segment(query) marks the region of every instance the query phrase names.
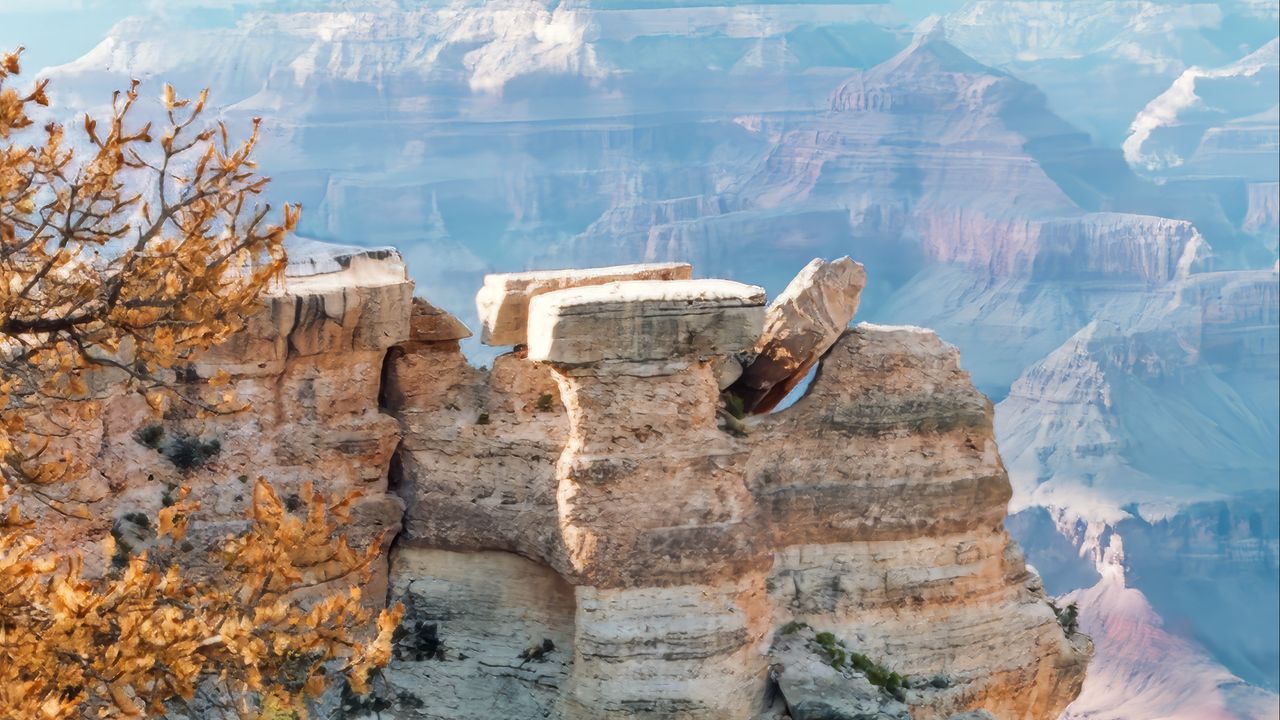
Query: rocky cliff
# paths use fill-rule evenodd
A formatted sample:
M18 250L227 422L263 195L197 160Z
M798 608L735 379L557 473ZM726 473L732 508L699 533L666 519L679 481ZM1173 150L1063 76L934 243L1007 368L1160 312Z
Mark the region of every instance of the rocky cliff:
M150 516L177 484L189 485L205 505L186 553L209 553L247 508L249 478L265 475L286 495L307 479L334 493L360 486L366 494L353 518L353 537L386 539L388 563L369 595L407 605L393 663L376 683L376 700L345 700L332 716L422 718L947 718L951 717L1054 718L1078 693L1091 647L1085 636L1065 631L1002 524L1011 489L992 436L992 407L960 369L958 352L925 329L863 325L847 329L866 275L851 260L812 263L770 308L761 288L723 280L690 280L690 267L678 264L493 276L480 296L485 338L515 346L486 369L471 366L458 347L468 328L413 293L397 253L295 244L289 279L246 330L187 371L200 376L227 369L234 395L253 406L240 413L202 417L176 406L153 425L137 399L102 392L77 435L88 468L78 485L96 519L64 521L68 536L87 544L111 532L135 552L148 543ZM783 394L817 363L817 375L801 399L783 411L744 416L730 385ZM195 448L195 463L177 456L177 447Z
M249 320L246 329L179 372L180 382L194 382L225 370L232 378L226 388L240 412L208 412L196 405L176 401L157 419L141 395L114 393L111 375L98 377L91 397L39 419L40 427L60 435L54 442L77 459L68 482L50 486L26 511L50 518L66 542L87 550L87 565L105 562L96 546L108 533L116 537L118 552L141 552L156 535L151 520L179 486L189 485L202 507L201 520L192 527L187 561L198 562L218 547L226 533L243 527L255 479L261 476L269 479L291 507L307 481L338 497L357 487L364 493L353 512L355 540L390 539L399 531L403 502L387 492L388 469L399 438L398 422L379 411L378 398L386 350L408 338L412 284L394 250L375 251L293 241L287 282L266 296L264 309ZM371 593L379 597L386 581L385 567L376 573Z

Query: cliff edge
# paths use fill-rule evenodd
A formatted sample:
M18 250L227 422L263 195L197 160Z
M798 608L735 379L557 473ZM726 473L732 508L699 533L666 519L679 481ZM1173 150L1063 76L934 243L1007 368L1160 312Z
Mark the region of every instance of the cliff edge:
M850 259L812 263L770 307L761 288L723 280L692 280L689 265L673 264L489 276L480 297L484 340L512 346L486 370L469 365L458 344L471 333L450 314L415 297L398 253L312 245L294 248L290 277L246 330L187 371L198 376L230 371L232 392L252 406L239 414L206 416L176 406L153 428L138 397L114 395L106 383L70 440L87 467L77 486L93 518L59 520L69 540L87 547L109 533L142 550L151 530L141 519L162 507L166 488L189 484L205 509L192 526L191 554L213 553L222 534L244 516L249 476L272 479L283 496L308 479L330 492L364 489L351 536L385 539L387 562L368 595L407 605L393 661L376 682L374 696L333 698L327 710L332 717L465 718L793 718L1055 718L1079 691L1091 649L1089 639L1063 626L1002 525L1011 488L993 438L991 403L974 389L955 349L918 327L848 326L866 276ZM802 397L784 410L767 412L815 366L816 374ZM199 463L175 463L174 444L196 447Z
M392 553L393 597L404 597L418 623L431 626L437 654L397 662L388 674L406 717L709 718L942 718L979 709L999 718L1055 718L1080 689L1090 648L1087 637L1065 631L1002 524L1011 490L992 435L992 407L960 368L958 352L927 330L863 325L846 329L866 277L860 265L844 260L811 264L767 310L761 289L720 280L690 280L688 267L646 266L489 276L480 306L485 337L515 346L487 371L469 367L454 338L421 335L391 351L386 382L388 408L404 428L392 485L407 504L404 529ZM789 390L816 362L817 374L802 399L778 413L741 416L775 384ZM512 317L528 327L511 333Z

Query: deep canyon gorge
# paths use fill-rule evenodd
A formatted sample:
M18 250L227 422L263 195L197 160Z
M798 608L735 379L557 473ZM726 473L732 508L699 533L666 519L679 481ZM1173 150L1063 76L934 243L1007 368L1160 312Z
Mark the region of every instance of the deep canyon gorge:
M220 115L234 126L264 116L262 159L275 199L303 203L302 236L350 247L296 241L288 292L208 363L229 368L259 416L207 429L226 440L205 484L209 543L238 518L245 490L233 468L253 466L286 484L322 477L335 489L365 486L360 532L397 534L382 583L439 635L388 671L388 688L420 698L422 717L535 717L632 700L611 695L615 659L656 696L731 703L828 692L819 632L904 675L949 686L911 692L903 709L876 687L859 696L893 711L943 719L973 706L1004 716L1129 720L1280 717L1280 449L1280 70L1277 3L1269 0L829 3L310 0L296 3L192 3L197 9L138 7L45 71L56 107L91 111L131 78L211 90ZM652 281L725 278L779 298L810 259L849 256L866 267L856 321L774 413L750 417L744 438L726 432L714 404L728 365L627 356L648 346L611 335L594 344L621 355L580 365L511 351L529 318L525 315L489 345L476 291L504 298L519 278L488 286L486 274L636 264L690 268ZM92 480L122 513L154 505L175 471L132 437L140 409L123 400L81 439L103 473ZM1042 593L1061 607L1074 600L1095 650L1085 678ZM574 533L562 532L560 512L598 492L617 499L618 509L583 507ZM112 468L147 468L158 482L134 488L110 475ZM670 508L675 483L698 490L697 504ZM707 553L684 559L679 532L699 538ZM743 337L700 358L751 354ZM615 578L592 568L591 553L613 554ZM612 546L592 523L628 528ZM658 434L657 415L676 415L681 430ZM708 696L691 667L723 679ZM677 618L695 611L719 619L682 627ZM194 418L174 418L175 432L198 432ZM633 553L671 561L632 567Z

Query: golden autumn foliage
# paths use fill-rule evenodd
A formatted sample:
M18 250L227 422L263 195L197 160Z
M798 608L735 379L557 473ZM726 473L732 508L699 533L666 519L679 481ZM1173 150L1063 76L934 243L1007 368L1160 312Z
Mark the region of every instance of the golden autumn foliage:
M188 526L201 511L185 489L177 491L157 517L157 540L147 553L129 556L114 570L90 571L80 554L46 546L45 522L90 522L84 506L56 488L77 474L81 460L58 444L94 406L82 401L100 392L140 392L158 414L172 403L190 404L202 412L221 412L232 402L223 372L204 384L174 382L194 354L226 339L259 307L260 296L284 273L284 239L297 223L298 208L286 206L274 222L268 205L256 201L269 181L257 173L252 157L258 136L256 120L247 140L233 143L225 126L201 123L207 95L186 101L164 87L162 128L131 120L139 96L137 83L114 98L108 118L84 118L75 141L57 123L34 129L33 107L48 104L44 82L23 93L10 87L20 65L17 52L0 58L0 202L0 719L146 718L184 710L193 717L297 715L332 682L343 679L360 692L370 669L386 664L399 609L373 611L360 595L381 543L358 550L341 534L353 497L330 503L308 485L299 514L289 513L264 478L255 483L247 532L228 539L199 569L178 564Z

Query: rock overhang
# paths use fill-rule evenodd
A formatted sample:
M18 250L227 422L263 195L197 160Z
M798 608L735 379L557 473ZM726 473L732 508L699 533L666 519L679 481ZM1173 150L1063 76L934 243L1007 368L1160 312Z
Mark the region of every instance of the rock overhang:
M559 290L534 297L529 304L528 359L562 365L578 365L602 362L655 362L724 356L750 348L757 340L763 328L765 293L762 288L726 280L635 280Z
M476 306L481 325L481 343L492 346L513 346L526 344L529 304L533 298L545 293L572 288L604 284L610 282L636 280L686 280L692 278L692 266L687 263L648 263L581 269L549 270L490 274L485 276L484 283L476 297Z

